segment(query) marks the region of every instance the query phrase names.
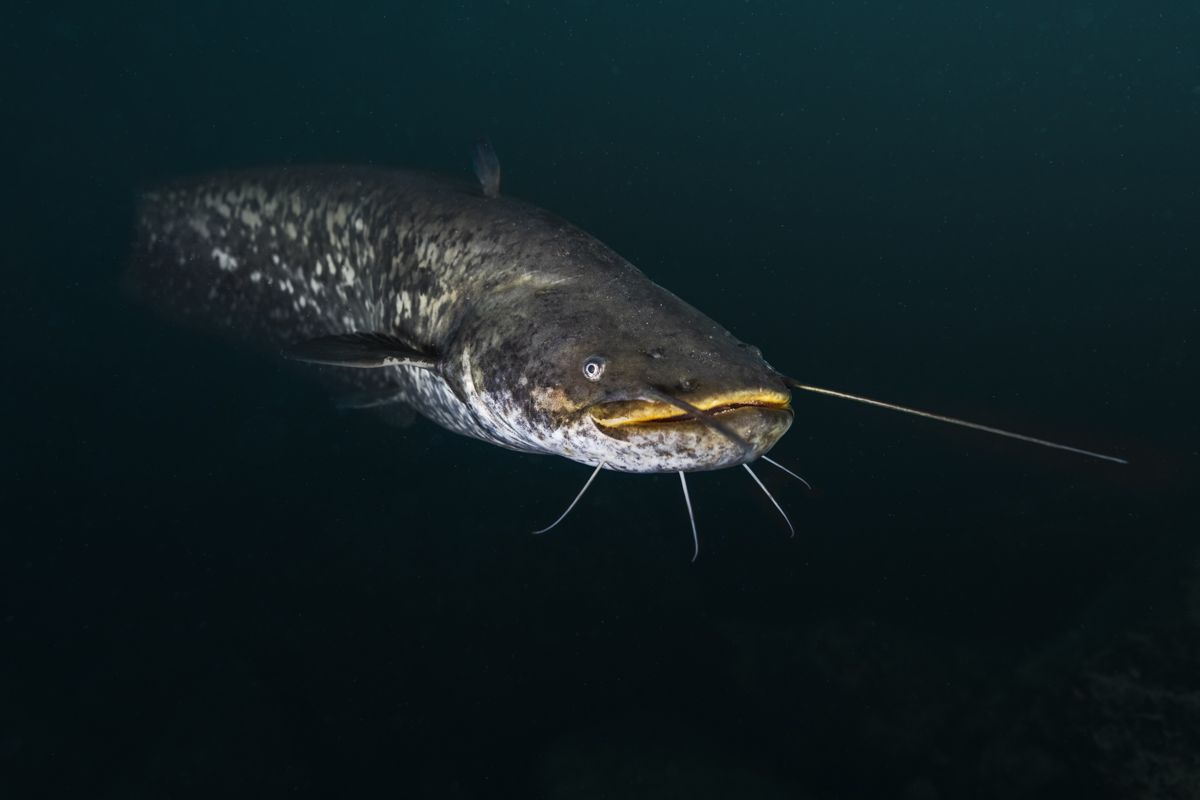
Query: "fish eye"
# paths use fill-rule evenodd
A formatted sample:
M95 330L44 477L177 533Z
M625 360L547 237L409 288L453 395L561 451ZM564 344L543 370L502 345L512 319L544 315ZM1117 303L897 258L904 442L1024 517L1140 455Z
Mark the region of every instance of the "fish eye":
M588 358L583 362L582 369L584 376L589 380L594 382L600 379L605 369L606 361L603 357L597 356L593 356Z

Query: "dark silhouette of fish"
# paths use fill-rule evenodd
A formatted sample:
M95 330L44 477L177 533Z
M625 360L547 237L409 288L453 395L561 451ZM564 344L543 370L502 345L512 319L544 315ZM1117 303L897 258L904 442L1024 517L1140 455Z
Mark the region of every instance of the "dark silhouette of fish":
M408 407L442 426L514 450L563 456L596 468L563 519L601 470L679 473L691 516L685 473L741 466L764 488L749 465L760 458L785 470L766 455L792 424L791 389L831 395L1112 461L1121 459L931 413L801 383L773 369L759 352L646 276L600 241L544 210L499 195L500 166L486 142L474 154L481 188L416 172L357 168L290 168L225 174L167 185L144 195L139 214L133 280L154 303L236 335L282 349L292 358L337 367L337 380L355 393L349 404L364 407Z

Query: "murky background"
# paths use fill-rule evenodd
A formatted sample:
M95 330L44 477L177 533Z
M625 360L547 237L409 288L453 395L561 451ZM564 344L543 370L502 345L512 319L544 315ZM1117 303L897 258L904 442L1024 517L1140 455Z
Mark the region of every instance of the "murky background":
M4 322L0 504L0 791L5 797L366 796L453 798L1172 798L1200 795L1200 554L1196 542L1200 84L1200 10L1192 3L1135 4L1105 3L400 3L48 4L11 13L4 33L8 175L0 317ZM239 166L328 162L419 167L469 178L469 144L482 132L496 143L506 191L575 221L799 378L1127 456L1123 468L814 396L796 398L797 423L773 454L815 484L811 493L779 473L761 472L798 526L795 539L741 470L692 477L703 554L696 564L677 478L604 474L567 522L545 538L528 535L558 515L588 474L580 464L510 453L421 424L401 429L336 408L304 369L172 326L134 303L122 289L137 188L171 176Z

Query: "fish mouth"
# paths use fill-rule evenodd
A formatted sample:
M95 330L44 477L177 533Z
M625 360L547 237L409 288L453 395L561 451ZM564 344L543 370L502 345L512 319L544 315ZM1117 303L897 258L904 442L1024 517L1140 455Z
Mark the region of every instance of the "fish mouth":
M595 423L603 429L616 430L642 426L693 423L697 422L692 416L675 406L665 402L643 399L634 399L599 403L589 408L589 413ZM716 418L742 416L747 410L785 412L791 415L790 394L771 389L755 389L724 392L687 400L690 404Z

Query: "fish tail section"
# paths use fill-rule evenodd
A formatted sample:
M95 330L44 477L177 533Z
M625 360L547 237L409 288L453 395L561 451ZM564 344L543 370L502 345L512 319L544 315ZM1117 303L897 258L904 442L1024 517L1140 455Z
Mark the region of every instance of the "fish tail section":
M233 176L173 185L145 192L138 205L134 251L128 280L133 291L152 306L174 317L266 346L275 347L317 336L375 327L380 287L371 284L366 260L376 255L361 209L361 197L351 193L306 191L306 181Z

